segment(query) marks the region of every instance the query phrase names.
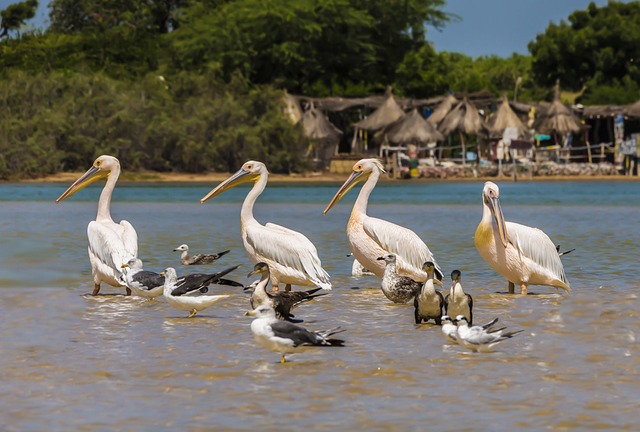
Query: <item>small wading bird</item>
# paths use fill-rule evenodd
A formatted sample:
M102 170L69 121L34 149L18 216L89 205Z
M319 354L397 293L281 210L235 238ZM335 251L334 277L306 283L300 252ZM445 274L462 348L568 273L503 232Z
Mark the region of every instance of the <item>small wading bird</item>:
M499 199L499 189L497 185L491 182L486 182L483 189L483 215L475 233L474 240L475 245L481 257L497 272L506 278L509 282L508 291L513 294L515 285L520 286L521 294L527 294L527 285L542 285L551 286L569 291L570 289L556 246L544 232L538 229L511 222L505 222Z
M315 347L344 346L344 340L332 338L329 336L345 331L338 327L328 330L311 332L302 327L287 321L277 320L274 309L267 305L263 305L245 314L256 317L251 324L251 330L255 340L258 344L267 349L281 354L281 364L286 362L285 355L298 352L303 351L310 347Z
M385 270L384 262L378 260L378 257L388 254L396 255L399 274L409 277L414 280L424 282L428 277L422 270L423 263L427 261L435 262L437 278L442 280L442 274L433 255L427 246L416 233L406 228L382 219L374 218L367 215L368 200L381 174L385 172L381 163L375 159L362 159L356 163L350 176L339 189L324 211L324 215L352 188L359 182L366 180L353 207L347 226L347 236L353 255L365 268L374 273L377 277L382 278Z
M456 344L458 343L457 336L457 325L453 321L448 315L443 315L441 319L441 329L442 333L448 341ZM497 317L484 325L480 327L490 333L506 329L504 327L499 329L491 329L498 321Z
M285 289L289 292L291 285L318 286L327 290L331 289L330 277L322 267L316 248L310 240L300 233L273 223L261 224L254 218L253 209L256 199L264 190L268 181L268 172L266 167L263 163L255 161L247 161L240 170L224 181L201 199L202 203L240 184L248 182L254 182L252 189L248 192L241 209L241 233L245 249L252 263L265 262L269 266L272 286L274 291L278 291L280 283L286 284Z
M184 265L203 265L212 263L224 255L230 252L230 250L226 250L216 254L200 254L189 256L189 247L187 244L183 244L172 251L181 251L181 263Z
M131 289L134 295L151 299L162 295L164 287L165 278L159 274L151 271L147 271L143 269L143 261L137 258L133 258L126 263L122 264L123 273L121 279L124 285Z
M381 284L381 288L384 295L392 302L401 304L406 303L414 298L421 290L423 283L414 280L406 276L400 276L397 271L396 262L396 256L393 254L387 254L376 259L386 262L386 264Z
M461 272L458 270L454 270L451 274L452 283L449 294L445 298L445 314L451 316L464 315L471 326L473 319L473 299L471 295L465 293L460 282L461 280Z
M240 266L234 266L218 273L210 274L200 274L188 275L178 278L175 269L170 267L160 274L165 277L165 282L163 290L163 294L169 304L176 309L191 312L188 318L195 316L197 312L205 309L220 300L230 297L230 295L210 295L208 285L219 282L222 276L238 268ZM237 285L242 285L235 282L233 283Z
M102 155L95 160L92 167L72 184L55 202L59 203L90 184L101 179L107 179L99 199L96 219L90 222L87 228L87 233L89 242L88 251L94 283L93 296L97 295L100 290L100 284L104 282L115 287L121 287L122 266L132 258L136 258L138 253L138 239L136 231L128 221L123 220L119 223L114 222L110 213L110 205L113 191L121 171L119 161L114 156ZM126 287L127 295L131 295L131 290Z
M362 265L358 260L354 258L353 260L352 267L352 276L354 277L371 276L375 276L374 274L362 266ZM351 253L346 256L348 257L352 257L354 253Z
M253 271L248 274L248 278L261 273L261 280L253 287L253 291L250 300L251 307L253 309L266 304L274 309L278 319L292 321L294 317L291 313L292 309L301 303L310 301L314 298L329 294L325 293L315 294L323 288L317 288L305 291L298 291L270 292L266 290L270 280L270 273L268 265L262 262L255 265ZM251 289L251 286L245 288L245 290Z
M491 352L497 343L511 338L524 330L520 330L511 332L507 332L503 329L490 332L479 326L474 326L470 327L465 317L460 315L456 317L458 327L457 330L457 340L460 345L474 352Z
M415 323L419 324L433 319L437 325L441 324L442 313L444 306L444 299L441 293L435 289L434 278L435 267L433 263L429 261L423 264L423 269L428 275L427 281L423 285L420 291L414 298L414 311Z

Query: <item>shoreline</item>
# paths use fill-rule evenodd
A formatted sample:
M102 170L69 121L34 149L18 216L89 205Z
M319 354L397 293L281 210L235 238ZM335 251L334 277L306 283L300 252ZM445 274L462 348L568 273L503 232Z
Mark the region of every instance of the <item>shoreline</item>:
M218 183L228 178L233 173L211 173L203 174L165 173L149 171L122 173L118 182L145 183ZM269 181L273 183L342 183L348 178L349 174L325 173L308 173L304 174L269 174ZM567 181L640 181L640 176L610 175L556 175L534 176L530 178L526 175L519 175L516 182ZM396 179L389 177L382 177L380 181L391 182L421 183L491 181L512 182L512 176L480 176L476 177L458 176L449 176L442 178L431 178L424 177L409 179ZM37 183L71 183L80 177L85 172L63 172L35 179L26 179L0 182L5 184L14 183L24 184Z

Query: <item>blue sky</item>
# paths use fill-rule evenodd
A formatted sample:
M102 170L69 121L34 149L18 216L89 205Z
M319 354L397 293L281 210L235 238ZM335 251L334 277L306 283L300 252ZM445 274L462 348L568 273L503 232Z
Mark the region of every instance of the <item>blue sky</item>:
M451 22L441 32L428 27L427 37L438 51L451 51L460 52L473 57L484 55L495 55L508 58L512 53L528 54L527 43L535 39L537 34L544 32L550 22L558 22L568 17L573 11L586 8L591 1L600 6L606 5L609 0L448 0L444 10L457 15L462 19L458 22ZM50 0L41 0L38 15L34 22L38 26L44 26L48 16L47 6ZM0 10L17 1L15 0L0 0Z

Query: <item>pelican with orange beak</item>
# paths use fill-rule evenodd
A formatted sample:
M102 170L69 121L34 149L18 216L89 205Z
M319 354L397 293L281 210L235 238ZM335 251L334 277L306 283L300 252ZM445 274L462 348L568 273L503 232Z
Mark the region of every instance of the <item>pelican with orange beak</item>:
M123 220L119 223L114 222L110 213L110 205L113 191L121 171L118 159L108 155L102 155L95 160L92 167L72 184L55 202L59 203L90 184L102 179L107 180L99 199L96 219L90 222L87 229L87 233L89 242L88 251L94 282L93 295L98 295L101 281L115 287L122 287L119 279L122 274L122 265L127 263L131 258L137 258L138 248L138 239L136 231L128 221ZM128 296L132 292L126 288Z
M323 268L315 246L307 237L298 232L273 223L261 224L254 218L253 209L256 200L264 190L268 181L268 171L264 163L256 161L248 161L233 175L221 183L199 201L202 203L238 185L252 181L254 185L248 193L243 203L240 216L242 241L248 256L254 264L262 262L266 263L270 270L270 278L274 292L278 290L279 283L285 284L285 290L290 291L291 285L314 286L319 286L329 291L332 287L329 275Z
M414 231L385 220L367 216L367 209L369 197L384 170L381 162L376 159L362 159L355 164L351 174L335 195L324 211L324 215L352 188L359 182L365 181L354 204L347 226L347 236L353 256L367 269L380 278L383 278L386 262L377 258L390 254L396 255L397 270L399 274L420 282L426 281L428 276L422 269L424 262L431 261L435 264L436 283L441 285L442 272L437 264L433 255L428 247Z
M539 229L511 222L505 222L499 199L499 188L494 182L486 182L483 189L483 216L475 232L474 243L481 257L497 272L506 278L509 283L509 293L514 293L515 285L520 286L521 293L526 295L528 285L541 285L557 287L570 292L570 286L565 274L561 260L555 245L545 233Z

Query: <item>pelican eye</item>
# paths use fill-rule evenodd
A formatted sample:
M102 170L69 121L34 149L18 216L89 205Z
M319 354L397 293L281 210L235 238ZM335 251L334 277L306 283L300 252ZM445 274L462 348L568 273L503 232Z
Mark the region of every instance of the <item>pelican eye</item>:
M96 161L94 165L95 165L96 168L99 168L101 164L101 161L99 160L97 161Z

